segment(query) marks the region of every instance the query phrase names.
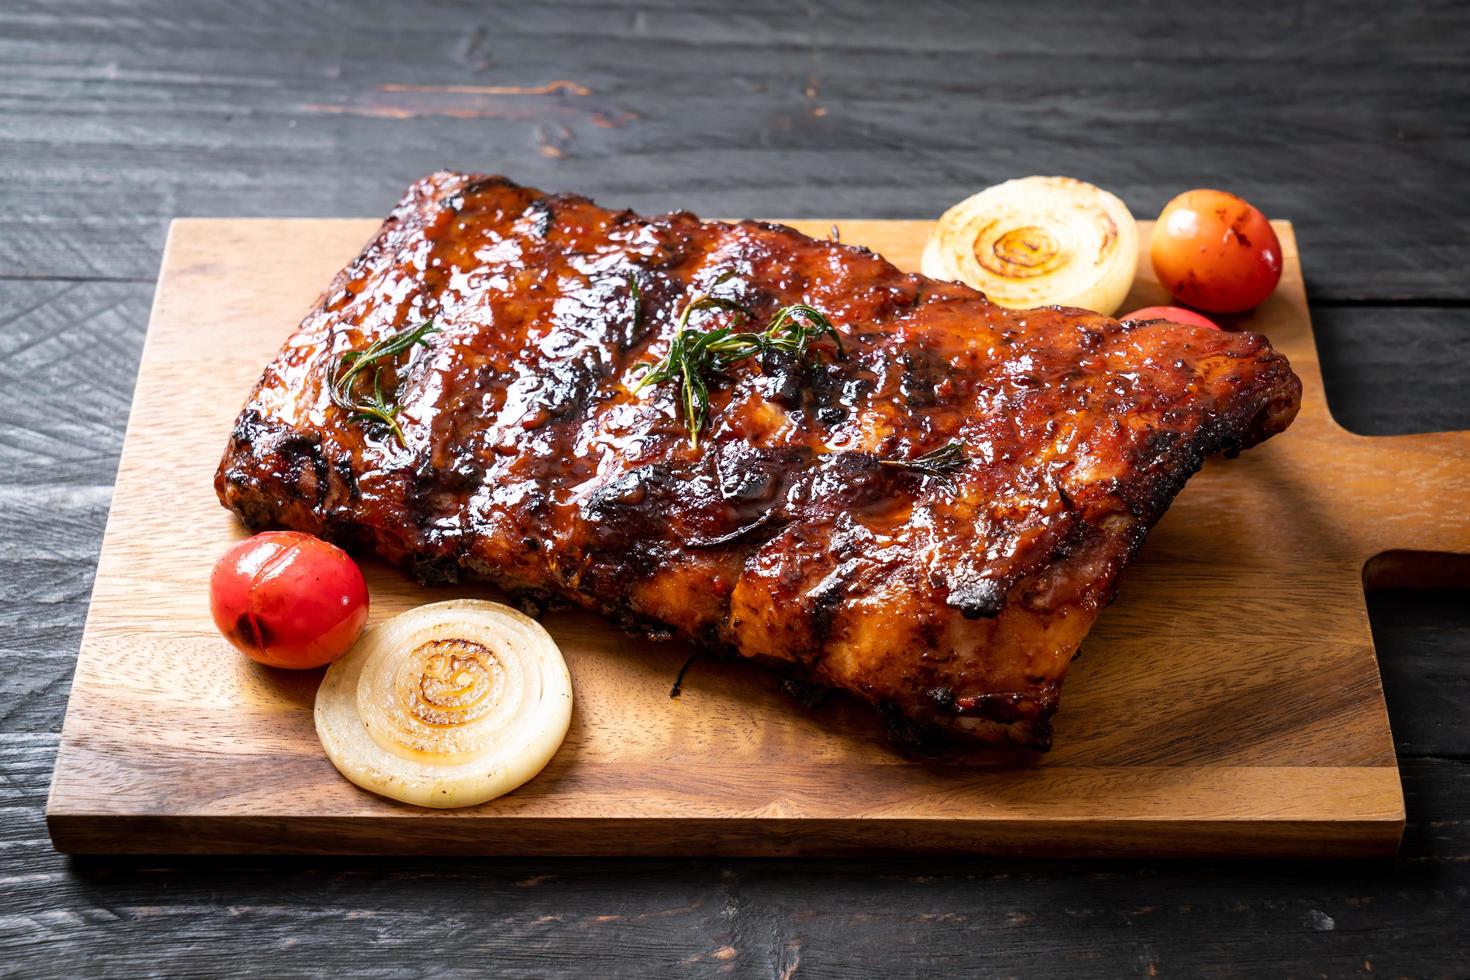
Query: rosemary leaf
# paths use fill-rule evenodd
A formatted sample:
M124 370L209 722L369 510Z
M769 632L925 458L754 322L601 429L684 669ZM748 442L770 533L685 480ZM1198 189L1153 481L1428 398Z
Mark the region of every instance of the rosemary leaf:
M385 364L418 344L427 345L426 336L439 330L430 320L377 341L362 351L346 351L340 358L329 387L330 400L339 408L350 413L352 421L381 423L388 428L401 445L406 441L397 420L399 407L393 399L397 395L385 396L382 385L382 375ZM371 395L359 395L357 381L371 366Z
M734 301L705 293L694 296L681 311L668 351L659 362L647 366L631 390L636 394L651 385L673 382L678 386L678 401L692 448L697 448L700 432L708 421L709 389L712 380L740 361L778 350L806 360L812 342L824 337L832 340L840 359L844 354L840 337L827 315L806 304L794 304L778 310L760 332L744 332L735 328L755 318L747 308ZM688 325L694 313L713 310L734 313L734 323L702 332ZM726 273L714 282L716 286L734 273Z
M969 461L960 442L951 440L946 445L914 458L902 460L879 460L881 465L913 472L923 476L947 480Z
M641 334L642 316L641 290L636 276L630 272L625 277L630 291L632 310L633 338Z

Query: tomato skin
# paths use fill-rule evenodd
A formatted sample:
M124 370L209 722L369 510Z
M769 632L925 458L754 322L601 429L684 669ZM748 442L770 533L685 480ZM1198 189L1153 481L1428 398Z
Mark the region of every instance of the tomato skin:
M368 619L369 599L364 577L355 562L340 548L313 536L297 532L264 532L235 544L215 565L210 582L210 609L217 628L240 652L261 663L275 667L306 669L321 666L339 657L352 646Z
M1150 243L1150 256L1159 281L1176 300L1188 306L1214 313L1237 313L1255 307L1270 295L1279 281L1282 268L1281 246L1264 213L1239 197L1220 190L1200 189L1182 193L1167 204L1155 224Z
M1199 313L1184 308L1172 306L1155 306L1140 309L1119 318L1121 320L1143 321L1152 320L1165 320L1185 324L1193 325L1215 330L1221 330L1218 324Z

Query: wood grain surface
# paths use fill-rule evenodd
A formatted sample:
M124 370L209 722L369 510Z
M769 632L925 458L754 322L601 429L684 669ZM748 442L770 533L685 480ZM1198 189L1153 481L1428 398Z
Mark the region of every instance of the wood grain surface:
M1036 976L1464 976L1470 945L1470 606L1463 591L1369 590L1367 597L1409 817L1399 858L1369 862L1146 860L1087 862L1004 858L664 859L65 858L53 851L42 814L166 230L178 215L381 215L408 181L439 166L502 170L523 181L650 209L685 206L706 214L930 216L986 183L1031 172L1070 172L1118 191L1140 217L1186 186L1224 185L1295 221L1331 411L1351 431L1382 435L1470 428L1470 310L1464 273L1470 198L1450 192L1470 169L1470 5L1451 0L1392 5L1355 0L1207 5L988 4L651 0L453 3L14 0L0 7L0 597L0 976L412 976L490 972L513 976L924 976L957 972ZM594 94L519 94L558 80L576 82ZM357 115L312 109L361 98L383 106ZM618 108L612 128L567 107Z
M1460 211L1423 189L1458 187L1470 138L1459 107L1466 67L1465 14L1460 0L1368 5L1350 0L1199 5L1180 15L1091 4L842 3L754 0L733 11L715 0L577 0L511 5L309 3L61 0L17 8L2 23L11 129L0 132L48 154L49 166L7 170L14 207L0 212L0 263L27 275L152 278L167 222L176 215L375 215L413 179L440 168L505 172L529 183L581 190L650 213L683 206L707 215L933 217L978 188L1026 173L1080 175L1119 194L1139 216L1154 215L1179 189L1223 184L1302 227L1315 294L1330 301L1395 298L1470 300L1470 280L1440 270L1470 266Z
M309 710L319 675L268 671L240 658L216 635L204 603L212 561L244 533L213 496L213 467L242 395L318 291L376 229L369 221L192 220L175 223L165 258L47 812L54 841L61 850L548 854L760 854L946 850L1037 853L1388 854L1396 848L1403 820L1399 783L1361 589L1364 562L1386 549L1470 551L1470 520L1442 503L1470 494L1469 434L1359 438L1340 428L1327 413L1291 227L1281 222L1286 271L1277 293L1242 324L1268 334L1304 379L1303 411L1289 433L1234 461L1213 463L1193 481L1155 532L1070 675L1053 752L1041 758L991 751L931 761L905 757L880 741L877 718L846 699L815 713L788 703L775 679L746 664L700 664L676 701L667 687L689 650L630 638L594 615L571 611L544 618L568 659L578 700L570 736L544 773L518 792L479 807L435 813L377 798L340 779L321 755ZM839 221L840 234L913 269L930 227L927 222ZM391 568L369 568L374 621L446 595L485 595L485 588L422 589ZM1163 299L1146 261L1128 308ZM1414 480L1424 497L1408 501L1386 471ZM830 221L802 226L821 235Z

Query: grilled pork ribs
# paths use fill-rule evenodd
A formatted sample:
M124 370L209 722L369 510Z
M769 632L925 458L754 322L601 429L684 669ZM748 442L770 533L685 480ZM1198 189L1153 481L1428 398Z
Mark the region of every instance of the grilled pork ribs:
M876 254L763 223L706 223L685 212L649 218L483 176L439 173L415 183L363 252L339 274L264 373L237 420L215 480L219 498L251 527L287 526L372 552L430 582L474 576L531 599L563 598L605 613L627 628L785 664L807 680L857 693L911 734L937 731L1046 748L1065 668L1150 528L1207 456L1249 446L1285 429L1299 408L1300 381L1263 337L1160 322L1127 324L1077 309L1004 310L971 288L903 273ZM681 312L701 292L744 308L758 325L789 304L806 303L830 317L842 347L818 338L804 357L776 350L732 364L709 378L708 421L693 446L674 383L633 390L644 368L666 354ZM415 347L378 363L395 426L355 417L330 397L347 355L427 321L435 326ZM741 314L711 304L690 313L690 330L731 325ZM912 461L956 443L944 471Z

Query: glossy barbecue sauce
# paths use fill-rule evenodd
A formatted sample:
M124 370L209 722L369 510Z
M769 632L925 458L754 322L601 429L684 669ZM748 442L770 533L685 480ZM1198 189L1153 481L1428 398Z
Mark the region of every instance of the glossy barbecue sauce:
M937 728L1043 746L1065 666L1147 530L1209 453L1238 450L1286 427L1295 413L1301 387L1284 359L1259 336L1160 323L1130 327L1078 309L1002 310L968 287L902 273L869 250L810 239L780 225L703 223L685 212L647 219L569 195L546 195L499 178L438 174L416 184L371 244L337 279L262 377L235 429L216 482L223 501L252 524L283 523L371 549L429 580L475 575L527 596L576 600L650 635L683 634L707 645L780 661L883 706L908 732ZM709 422L693 448L670 384L632 391L642 369L664 355L684 304L703 291L744 306L759 325L786 304L806 303L826 313L840 332L843 354L747 359L710 381ZM403 441L332 406L327 389L341 356L430 318L438 329L383 376L398 405ZM941 478L894 466L955 441L965 463ZM689 323L702 331L733 322L727 311L701 311Z

